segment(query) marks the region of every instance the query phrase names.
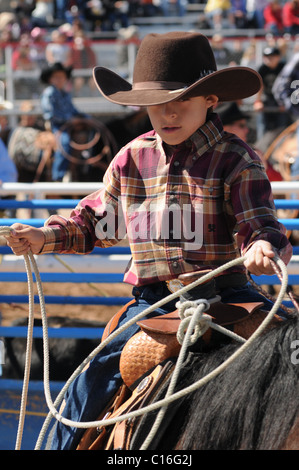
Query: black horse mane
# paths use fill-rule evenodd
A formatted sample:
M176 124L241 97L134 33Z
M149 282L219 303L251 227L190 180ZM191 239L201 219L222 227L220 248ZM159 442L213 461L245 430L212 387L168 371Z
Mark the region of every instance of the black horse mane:
M181 436L176 438L177 448L184 450L190 449L207 450L273 450L281 448L299 414L299 365L296 360L296 342L299 338L299 320L297 316L280 324L255 340L250 347L223 372L189 397L175 418L175 426L169 426L162 448L172 448L173 430L182 429ZM193 354L192 370L184 384L180 382L180 389L198 380L214 369L241 346L234 343L224 346L213 352Z

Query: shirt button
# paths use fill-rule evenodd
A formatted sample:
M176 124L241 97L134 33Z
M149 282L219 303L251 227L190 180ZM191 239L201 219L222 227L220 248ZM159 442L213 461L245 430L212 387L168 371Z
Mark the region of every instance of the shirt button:
M178 167L180 164L180 163L177 159L174 163L174 166Z

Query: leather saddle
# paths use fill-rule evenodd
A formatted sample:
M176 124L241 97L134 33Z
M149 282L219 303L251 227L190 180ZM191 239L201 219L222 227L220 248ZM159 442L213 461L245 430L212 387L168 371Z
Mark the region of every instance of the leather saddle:
M176 335L180 321L181 321L177 310L170 313L137 322L141 330L128 340L122 352L120 363L120 371L124 382L129 388L148 370L149 370L166 359L178 356L181 346L178 342ZM217 324L233 331L244 339L248 339L265 318L268 312L262 311L263 303L249 303L227 304L220 302L211 305L207 313L212 317L212 321ZM229 339L221 333L217 333L210 327L200 339L203 351L207 348L211 349L215 345L215 341L220 341L224 342Z

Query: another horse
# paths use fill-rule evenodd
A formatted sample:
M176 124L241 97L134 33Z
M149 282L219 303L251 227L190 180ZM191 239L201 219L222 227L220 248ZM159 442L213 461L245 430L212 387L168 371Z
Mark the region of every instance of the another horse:
M50 379L53 381L64 381L68 379L73 372L82 362L85 358L99 343L99 339L81 339L69 337L70 338L49 338L49 361ZM3 339L4 345L5 362L2 366L2 377L8 379L24 379L24 373L27 339L18 337L9 337ZM95 328L100 329L104 327L104 323L95 321L84 320L61 317L50 316L48 319L48 326L54 328L68 327L69 328ZM43 338L33 338L33 344L30 380L43 380ZM28 318L21 318L14 321L12 326L28 326ZM42 327L42 322L38 319L34 319L34 326ZM99 330L99 337L102 335Z
M52 181L52 177L51 172L53 156L55 150L59 145L65 157L69 162L69 172L68 176L70 181L101 181L104 174L110 162L118 149L115 138L106 126L98 120L81 118L74 121L70 120L63 127L63 131L70 133L70 150L66 151L63 147L60 141L60 132L55 135L51 132L29 127L18 127L14 129L7 144L10 157L12 158L16 165L18 172L20 182Z

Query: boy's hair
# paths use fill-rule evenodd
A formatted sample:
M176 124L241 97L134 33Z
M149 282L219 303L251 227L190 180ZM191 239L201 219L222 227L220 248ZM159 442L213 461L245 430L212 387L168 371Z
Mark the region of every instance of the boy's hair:
M44 68L41 73L40 78L40 79L43 83L48 84L52 76L55 72L62 71L66 74L68 80L71 76L72 71L72 67L65 67L60 63L58 62Z

